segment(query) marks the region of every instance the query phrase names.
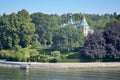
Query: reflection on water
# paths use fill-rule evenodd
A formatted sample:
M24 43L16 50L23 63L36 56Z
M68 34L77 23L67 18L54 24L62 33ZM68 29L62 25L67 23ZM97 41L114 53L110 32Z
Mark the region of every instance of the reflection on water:
M35 70L31 69L25 70L16 69L12 69L0 68L0 80L120 80L120 68L106 68L98 69L100 68L96 69L70 69L66 70L68 69L64 70L43 70L33 69Z

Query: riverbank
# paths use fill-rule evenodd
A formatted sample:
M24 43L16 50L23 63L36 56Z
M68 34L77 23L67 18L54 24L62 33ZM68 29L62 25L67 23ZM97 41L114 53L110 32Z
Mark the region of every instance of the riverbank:
M72 69L87 68L115 68L120 67L120 62L97 62L83 63L44 63L30 62L14 62L4 61L0 60L0 67L9 68L21 68L28 69L26 68L35 69Z
M47 69L79 69L82 68L80 69L87 68L115 68L120 67L120 63L118 62L112 63L114 62L107 63L103 63L96 62L92 63L34 63L30 65L30 68L34 68Z

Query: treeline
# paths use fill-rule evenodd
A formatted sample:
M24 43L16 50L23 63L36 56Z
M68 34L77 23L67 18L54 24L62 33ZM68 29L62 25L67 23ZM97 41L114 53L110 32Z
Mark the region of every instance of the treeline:
M84 57L87 56L85 51L90 50L92 49L89 47L88 49L88 45L90 46L94 43L90 43L89 39L91 39L91 42L97 40L93 40L95 39L95 35L99 39L98 41L101 41L101 39L104 43L105 46L106 44L106 37L103 38L103 33L97 31L101 31L104 30L106 24L111 22L115 22L119 21L118 15L116 13L112 14L99 15L93 14L87 14L77 13L73 14L73 21L81 21L83 16L85 16L88 22L94 29L94 30L98 32L98 33L92 35L87 38L86 41L84 39L83 32L72 25L67 25L63 27L60 25L68 22L68 14L59 15L55 14L45 14L40 12L36 13L30 14L24 9L16 13L12 13L8 15L6 14L2 14L4 15L0 16L0 59L4 59L18 61L46 61L53 62L57 60L58 59L73 58L73 59L77 58L78 59L79 54L69 53L71 54L66 54L68 52L74 51L78 51L79 47L83 47L84 45L84 49L83 53ZM96 45L99 50L100 47L97 43ZM104 50L105 47L100 48ZM94 49L96 49L95 45L94 47L93 45ZM106 32L108 31L104 31L104 33ZM65 54L61 54L61 53L65 53ZM101 43L103 45L102 41ZM88 54L90 53L89 51Z
M61 36L62 38L63 37L62 35L58 38L57 34L62 34L65 36L65 35L64 31L63 34L61 30L61 32L58 31L63 29L59 27L61 26L60 25L68 22L68 14L64 14L60 16L61 15L53 14L50 15L46 14L40 12L31 14L31 15L24 9L16 13L12 13L9 15L4 14L1 16L0 17L0 49L9 49L13 47L15 45L19 45L23 47L26 47L34 42L38 39L38 42L42 45L53 45L52 47L53 47L57 49L59 48L53 46L60 45L58 44L62 42L61 41L56 43L55 41L59 41ZM82 17L85 15L89 24L96 30L97 29L104 29L106 24L111 21L115 19L113 18L117 15L116 13L112 14L99 15L93 14L88 14L77 13L73 14L73 21L81 21ZM68 31L64 29L65 32L67 32L67 34L66 35L68 35L68 34L74 36L74 34L77 34L78 36L76 37L80 37L79 36L79 31L71 28L71 32L70 30ZM69 39L68 41L64 42L69 45L67 45L65 46L72 45L67 48L70 48L71 46L71 50L73 45L69 44L70 41ZM71 36L66 36L67 38L66 39L70 38L70 37ZM80 36L81 37L83 37L82 33ZM81 43L77 43L79 44L83 44L83 42ZM75 39L78 40L82 40L80 39ZM75 42L79 42L81 41L77 41ZM73 41L70 42L74 43ZM75 37L71 37L72 38L74 38ZM54 45L55 43L57 45ZM56 33L57 32L58 32L60 33ZM61 46L62 44L59 46ZM72 33L73 32L75 33ZM37 39L34 39L35 38Z

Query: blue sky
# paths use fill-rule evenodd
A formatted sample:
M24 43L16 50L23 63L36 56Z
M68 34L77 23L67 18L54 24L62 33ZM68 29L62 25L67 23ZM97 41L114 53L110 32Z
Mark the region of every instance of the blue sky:
M0 14L3 15L1 14L5 13L9 14L13 12L17 12L22 9L26 9L29 13L40 12L41 12L49 14L53 14L58 13L56 14L71 13L78 13L82 12L83 13L98 14L110 13L117 12L119 15L120 13L120 0L1 0L0 3Z

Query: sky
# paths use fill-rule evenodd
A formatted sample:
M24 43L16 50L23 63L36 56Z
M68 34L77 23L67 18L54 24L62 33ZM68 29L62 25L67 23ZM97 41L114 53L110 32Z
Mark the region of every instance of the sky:
M80 13L96 14L100 14L111 13L109 14L116 12L119 14L120 14L120 0L1 0L0 3L0 15L2 15L4 13L9 14L13 12L14 12L18 13L17 12L23 9L25 9L31 14L35 12L41 12L49 14L58 14L60 15L66 13L78 13L82 12Z

